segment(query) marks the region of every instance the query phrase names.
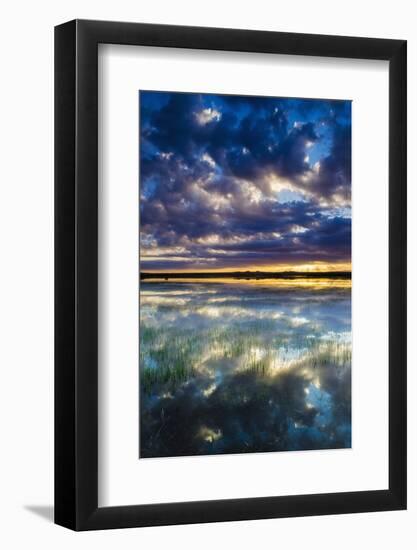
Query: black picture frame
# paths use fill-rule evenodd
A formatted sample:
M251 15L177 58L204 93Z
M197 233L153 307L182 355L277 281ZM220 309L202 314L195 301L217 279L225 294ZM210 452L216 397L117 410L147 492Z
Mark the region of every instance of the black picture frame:
M78 20L74 20L55 27L55 523L76 530L87 530L177 524L394 510L406 509L406 111L406 40L396 40L272 32ZM389 61L389 489L383 490L285 496L111 507L98 507L98 287L98 45L104 43L179 48L380 60Z

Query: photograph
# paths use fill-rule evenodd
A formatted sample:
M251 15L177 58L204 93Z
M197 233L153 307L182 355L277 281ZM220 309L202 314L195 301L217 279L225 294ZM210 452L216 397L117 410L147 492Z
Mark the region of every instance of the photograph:
M351 416L351 289L352 273L351 250L351 164L352 100L214 94L139 90L139 379L139 459L150 458L351 448L352 437Z
M286 2L191 2L187 0L140 2L87 0L28 2L4 2L1 127L5 135L1 168L2 299L1 388L1 513L0 548L56 550L166 550L252 549L271 544L291 550L360 550L368 540L376 550L417 549L417 371L417 194L417 126L417 85L417 42L415 6L405 0L379 6L366 1L339 7L329 0Z

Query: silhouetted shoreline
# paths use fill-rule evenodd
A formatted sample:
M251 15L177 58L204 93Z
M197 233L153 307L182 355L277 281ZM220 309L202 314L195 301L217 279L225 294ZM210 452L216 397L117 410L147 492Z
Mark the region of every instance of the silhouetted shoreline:
M167 273L158 273L140 272L140 280L159 279L167 280L172 279L214 279L233 278L246 280L259 279L347 279L351 279L351 272L347 271L315 272L266 272L258 271L254 272L234 271L229 272L223 272L219 273L207 272L198 273L194 272L181 273L177 272Z

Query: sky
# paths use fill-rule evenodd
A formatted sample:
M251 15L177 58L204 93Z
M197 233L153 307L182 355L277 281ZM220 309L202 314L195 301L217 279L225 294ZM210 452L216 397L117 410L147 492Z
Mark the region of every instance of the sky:
M350 270L351 254L351 101L143 91L139 91L140 125L140 271L153 272L256 270L272 271L295 270Z

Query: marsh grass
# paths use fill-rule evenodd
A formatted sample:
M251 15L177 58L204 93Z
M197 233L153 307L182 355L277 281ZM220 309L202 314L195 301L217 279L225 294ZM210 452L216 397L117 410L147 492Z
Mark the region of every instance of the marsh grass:
M168 367L144 368L141 374L141 380L143 391L146 393L151 393L155 385L166 385L173 388L186 381L194 375L194 369L191 367L186 367L184 364L176 363Z
M289 333L276 334L271 329L271 324L260 319L260 322L240 323L230 326L218 326L203 330L199 328L158 327L142 326L140 336L140 358L141 382L143 391L148 394L161 385L174 389L199 373L197 367L204 356L206 361L221 360L234 369L239 365L237 370L269 377L283 368L302 366L314 367L342 367L351 363L351 345L336 338L332 340L322 340L303 335L296 335Z
M350 365L351 361L351 345L344 342L340 342L336 340L318 344L311 349L303 360L305 363L315 367L323 367L332 365L339 366L343 366Z

